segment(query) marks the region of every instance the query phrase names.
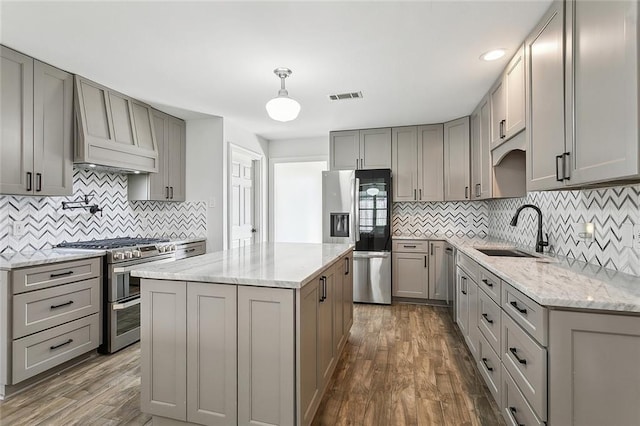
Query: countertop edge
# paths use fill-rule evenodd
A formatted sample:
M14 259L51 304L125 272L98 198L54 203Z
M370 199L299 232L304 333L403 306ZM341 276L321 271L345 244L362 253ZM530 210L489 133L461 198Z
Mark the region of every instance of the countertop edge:
M23 258L14 261L8 260L0 260L0 270L5 271L10 271L23 268L50 264L105 256L106 252L102 250L92 250L85 253L75 252L68 252L65 248L65 252L59 251L54 251L55 249L36 251L32 255L50 256L34 259ZM11 255L18 256L28 256L28 254L16 253L11 253Z

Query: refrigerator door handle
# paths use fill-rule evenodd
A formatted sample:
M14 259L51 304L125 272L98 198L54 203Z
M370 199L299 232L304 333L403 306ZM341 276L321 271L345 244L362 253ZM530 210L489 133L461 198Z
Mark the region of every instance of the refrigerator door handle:
M359 226L360 218L359 199L359 195L360 179L355 177L354 195L352 199L354 204L354 210L355 220L353 221L354 235L355 242L360 242Z

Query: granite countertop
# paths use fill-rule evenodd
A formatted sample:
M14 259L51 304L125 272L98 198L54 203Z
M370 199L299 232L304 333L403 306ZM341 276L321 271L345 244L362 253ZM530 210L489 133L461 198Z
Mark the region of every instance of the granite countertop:
M20 252L4 253L0 254L0 270L10 270L18 268L68 261L97 257L103 256L107 253L102 250L61 249L53 249L41 250L30 252Z
M449 243L487 269L538 303L551 308L571 308L640 313L640 278L635 276L560 256L540 255L534 258L491 257L480 252L475 248L518 248L531 253L530 249L518 247L511 243L496 239L464 238L445 238Z
M266 243L261 243L225 251L220 251L164 264L149 266L141 265L131 271L132 276L157 279L250 285L268 287L299 289L309 282L313 277L327 266L352 250L354 246L349 244Z

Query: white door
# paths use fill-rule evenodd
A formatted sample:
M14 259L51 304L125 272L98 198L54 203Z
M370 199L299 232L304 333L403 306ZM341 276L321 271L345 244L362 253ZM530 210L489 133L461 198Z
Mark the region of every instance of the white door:
M231 213L231 241L230 248L235 248L253 244L256 231L255 227L254 190L254 163L251 157L238 152L233 152L231 164L231 200L232 204Z

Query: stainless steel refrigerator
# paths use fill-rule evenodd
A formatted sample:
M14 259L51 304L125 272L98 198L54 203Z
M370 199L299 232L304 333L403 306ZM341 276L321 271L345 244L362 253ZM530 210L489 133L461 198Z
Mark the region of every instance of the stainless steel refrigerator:
M323 172L323 241L327 243L355 243L354 262L354 302L385 304L391 304L391 172L388 168L377 170L335 171Z

